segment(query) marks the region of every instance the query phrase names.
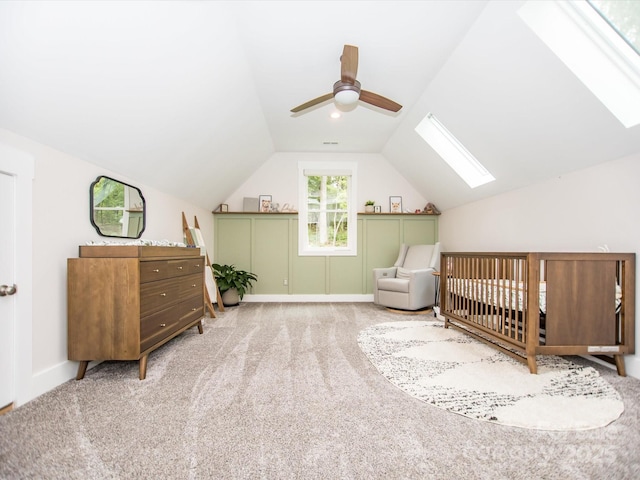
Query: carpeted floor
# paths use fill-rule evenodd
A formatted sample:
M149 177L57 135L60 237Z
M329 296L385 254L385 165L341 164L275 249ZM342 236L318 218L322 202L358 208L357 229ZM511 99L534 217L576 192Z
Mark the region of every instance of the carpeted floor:
M150 355L146 381L137 380L137 362L106 362L89 371L84 381L71 381L0 418L0 479L105 479L109 478L234 479L556 479L632 479L640 477L640 380L616 376L615 372L592 363L622 396L626 411L608 427L578 432L537 431L492 424L452 414L411 397L388 382L369 361L356 343L359 332L372 324L409 319L370 304L269 304L245 303L206 321L204 336L193 329Z

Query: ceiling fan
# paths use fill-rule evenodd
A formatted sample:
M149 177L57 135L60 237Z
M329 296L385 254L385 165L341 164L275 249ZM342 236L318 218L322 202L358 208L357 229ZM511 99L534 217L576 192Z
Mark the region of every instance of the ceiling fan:
M389 99L375 93L361 89L361 83L356 78L358 63L358 47L345 44L341 58L341 79L334 84L333 89L333 93L329 93L311 100L292 109L291 112L296 113L334 98L337 103L343 105L353 105L359 100L377 107L394 112L398 112L403 106Z

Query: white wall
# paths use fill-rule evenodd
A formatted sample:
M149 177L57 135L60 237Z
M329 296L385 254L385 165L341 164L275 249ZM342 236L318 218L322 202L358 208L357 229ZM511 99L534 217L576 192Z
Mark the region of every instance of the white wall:
M607 245L612 252L640 252L640 225L638 213L640 206L640 154L631 156L578 171L531 186L445 211L440 217L439 236L445 251L598 251L598 246ZM627 357L627 373L640 379L640 323L636 314L636 355ZM640 281L636 281L636 299L640 300ZM635 308L640 307L638 300Z
M291 153L275 153L243 184L226 200L230 211L243 211L243 197L257 198L261 194L272 195L272 201L283 206L287 203L294 206L297 211L300 207L298 199L298 161L344 161L357 162L358 178L357 192L358 196L358 210L363 212L365 200L373 200L382 207L382 212L389 212L389 196L401 196L403 200L403 208L412 211L425 208L426 201L404 177L400 175L381 154Z
M210 212L160 192L138 181L119 175L7 131L0 129L0 143L29 154L35 159L35 176L33 186L33 258L32 319L20 319L20 321L32 321L32 375L30 400L76 375L77 363L67 361L66 259L78 256L78 247L88 241L103 241L106 237L100 237L89 222L89 186L100 175L107 175L140 188L145 198L147 210L146 227L142 239L183 241L181 215L183 210L191 224L196 214L208 248L212 251L213 231L213 219Z

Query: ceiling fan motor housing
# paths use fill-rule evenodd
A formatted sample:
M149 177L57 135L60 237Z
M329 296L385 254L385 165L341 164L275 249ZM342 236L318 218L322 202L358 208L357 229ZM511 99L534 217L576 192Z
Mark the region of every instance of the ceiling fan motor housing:
M355 80L354 79L354 83L348 83L341 80L335 82L333 88L333 93L335 101L341 104L348 105L355 103L359 99L361 90L361 85L359 81Z

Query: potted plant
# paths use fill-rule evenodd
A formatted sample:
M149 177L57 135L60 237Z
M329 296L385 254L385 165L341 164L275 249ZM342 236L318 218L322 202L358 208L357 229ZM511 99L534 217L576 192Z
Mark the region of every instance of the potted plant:
M257 278L255 274L242 270L237 269L234 265L224 265L213 263L212 268L216 282L221 294L222 299L224 306L231 306L238 305L241 300L248 289Z
M368 213L373 213L374 211L374 209L375 201L371 200L367 200L365 203L365 212Z

